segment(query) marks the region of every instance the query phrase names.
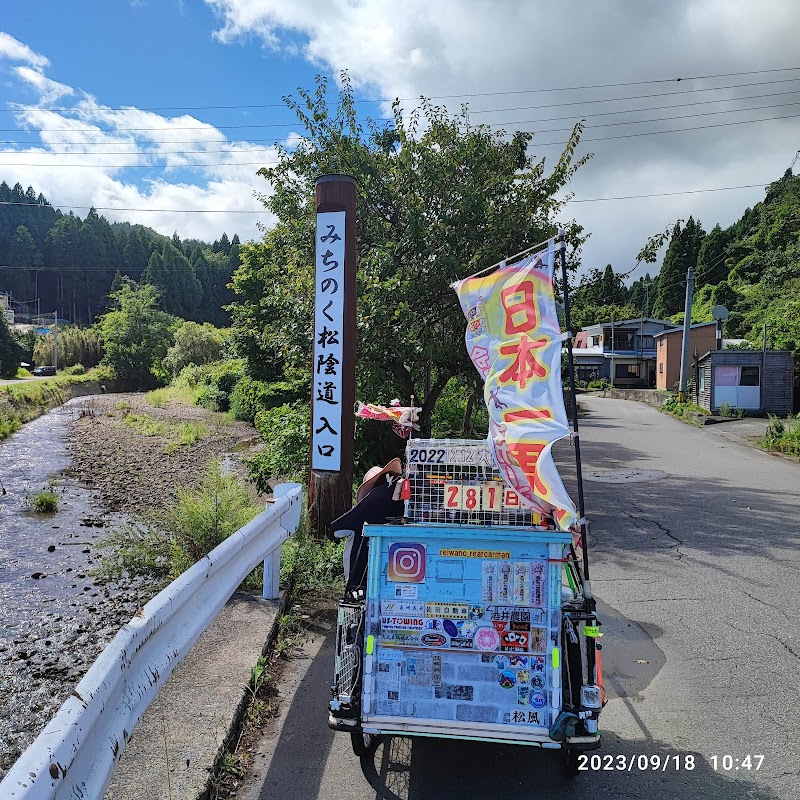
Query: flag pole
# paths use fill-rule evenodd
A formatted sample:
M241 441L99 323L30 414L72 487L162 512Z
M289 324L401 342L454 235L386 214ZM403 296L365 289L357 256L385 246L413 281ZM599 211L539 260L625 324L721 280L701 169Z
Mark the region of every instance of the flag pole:
M576 396L576 387L570 317L569 293L566 260L566 246L564 230L559 228L556 248L560 254L562 281L562 292L564 308L570 391L570 411L572 419L572 436L575 452L578 499L578 510L581 540L583 568L583 594L585 605L586 616L594 616L595 602L592 594L589 571L588 546L588 526L585 517L585 509L579 429ZM595 661L594 638L591 646L587 647L588 676L594 682Z

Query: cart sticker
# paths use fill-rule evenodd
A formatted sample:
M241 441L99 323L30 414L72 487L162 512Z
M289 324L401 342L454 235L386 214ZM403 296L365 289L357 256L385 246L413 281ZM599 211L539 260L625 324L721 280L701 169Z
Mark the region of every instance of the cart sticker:
M498 602L512 604L513 590L512 563L505 561L500 563L498 574Z
M534 683L531 680L530 672L526 669L520 669L517 673L517 680L518 684L530 684L535 688L543 688L541 687L536 687Z
M514 672L510 670L504 670L499 673L498 680L501 687L507 689L513 688L516 684L516 677Z
M446 644L447 640L445 636L439 633L425 633L420 638L420 640L424 645L432 647L440 647Z
M478 629L478 625L475 621L470 620L466 621L462 621L458 623L459 635L461 637L472 639L477 631Z
M426 602L424 608L424 615L428 617L447 618L455 620L462 619L468 619L469 615L469 607L467 603Z
M492 627L480 627L476 633L474 639L476 648L482 650L491 651L498 650L500 643L500 637L496 630Z
M415 584L403 584L395 587L395 598L414 599L418 597L418 586Z
M484 615L484 607L479 605L470 605L468 612L468 618L472 620L482 619Z
M465 701L472 701L474 696L474 688L470 685L463 685L443 684L439 687L435 687L434 692L435 699L443 699Z
M585 625L583 629L584 635L588 637L595 638L601 636L600 630L599 626L593 626Z
M491 619L512 622L517 622L529 624L540 624L544 622L545 618L545 614L543 610L539 608L518 608L511 606L498 606L488 606L486 610L486 615Z
M443 622L443 627L446 634L452 638L458 637L459 633L456 623L449 619L445 619Z
M424 628L431 631L443 631L443 623L441 619L426 618Z
M530 600L531 571L529 562L514 562L514 592L513 601L515 605L522 606L530 606Z
M412 631L388 631L380 635L380 644L391 646L419 646L420 642L420 636L418 632Z
M425 581L426 571L426 545L419 543L405 543L393 543L389 545L388 560L388 580L392 582L405 583L421 583Z
M521 685L517 687L518 695L518 704L523 705L528 705L530 697L530 686Z
M492 622L492 623L496 631L501 635L508 629L508 623L504 621L495 619Z
M528 667L528 656L511 655L509 658L511 667Z
M437 654L433 656L432 663L432 683L435 688L441 685L442 678L441 671L441 654Z
M545 678L543 673L535 673L530 679L530 684L533 689L542 690L545 688ZM518 674L518 681L519 679L519 672Z
M508 651L527 651L530 637L530 632L507 631L501 634L501 650Z
M531 670L538 672L544 672L545 668L545 657L540 656L531 657Z
M450 646L455 649L473 649L474 643L473 638L463 637L451 637L450 642Z
M535 627L531 627L530 644L530 650L533 652L544 652L547 648L547 633L545 628Z
M505 656L501 656L499 655L494 657L493 662L496 667L500 671L508 669L509 665L509 659Z
M540 691L532 693L530 697L530 704L535 708L543 708L546 704L546 698L544 693Z
M380 600L380 610L382 615L407 615L420 617L427 616L426 611L426 605L423 601L399 599Z
M485 603L491 603L496 601L498 592L497 585L497 581L498 567L497 563L489 562L484 561L482 565L482 598Z
M510 558L510 551L499 551L472 549L440 549L439 554L442 557L468 558L495 559L501 560Z
M422 630L426 627L426 622L425 618L416 616L404 616L382 615L380 622L382 630Z
M524 724L542 726L544 723L540 719L540 713L537 711L516 710L507 712L503 715L503 723L510 724Z
M542 561L534 561L531 565L531 574L532 578L531 585L531 606L543 607L546 603L546 562Z

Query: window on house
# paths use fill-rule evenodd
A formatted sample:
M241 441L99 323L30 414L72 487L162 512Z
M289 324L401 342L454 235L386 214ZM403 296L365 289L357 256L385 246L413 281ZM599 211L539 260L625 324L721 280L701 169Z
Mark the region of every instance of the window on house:
M623 379L638 378L640 374L639 364L615 364L615 378Z
M598 335L596 336L592 336L591 339L592 343L592 347L599 347L600 343L600 336Z
M643 335L641 338L641 347L644 349L654 349L654 339L652 335Z
M739 384L741 386L760 386L760 366L742 366L741 368Z
M699 391L706 391L706 367L704 366L699 368L698 373L698 385Z
M589 382L590 381L599 379L599 368L596 366L576 366L577 380Z
M664 364L665 363L661 362L659 364L659 373L662 374L664 373Z
M615 349L620 350L634 350L633 340L634 342L634 334L631 332L615 332Z

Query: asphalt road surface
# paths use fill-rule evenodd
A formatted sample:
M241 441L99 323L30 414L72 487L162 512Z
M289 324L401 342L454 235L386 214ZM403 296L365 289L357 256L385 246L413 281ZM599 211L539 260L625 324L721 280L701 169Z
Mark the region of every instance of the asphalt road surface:
M333 660L332 616L318 618L306 657L295 661L286 682L283 717L261 744L255 774L237 797L342 800L377 798L384 800L526 800L530 798L608 798L764 800L800 798L800 654L798 580L800 533L800 465L729 441L712 428L694 429L639 403L590 397L583 399L582 444L588 516L591 520L592 576L604 630L603 665L610 699L601 716L602 743L600 769L588 769L572 779L563 776L556 753L527 748L431 739L389 739L361 763L351 752L349 737L326 729L326 707ZM667 770L653 770L640 756L659 756Z

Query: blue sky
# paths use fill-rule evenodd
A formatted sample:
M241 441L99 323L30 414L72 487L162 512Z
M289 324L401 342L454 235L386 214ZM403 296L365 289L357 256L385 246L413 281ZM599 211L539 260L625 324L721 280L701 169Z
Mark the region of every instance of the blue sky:
M224 230L248 239L261 236L257 224L272 222L254 193L271 190L255 171L275 157L271 142L302 133L285 107L243 108L248 105L281 104L281 96L301 86L311 87L317 72L332 77L347 68L361 100L442 96L454 112L466 101L475 121L537 131L532 151L551 167L572 124L583 117L589 122L579 152L595 156L572 180L575 201L567 205L563 218L576 218L592 235L583 252L586 269L611 263L619 270L628 270L645 239L676 219L695 215L708 231L717 221L727 226L763 196L763 185L784 173L800 143L800 61L796 46L800 7L794 0L675 0L671 3L599 4L585 0L492 0L404 0L403 4L376 0L87 0L71 3L42 0L38 3L5 3L0 24L0 105L5 131L0 139L0 180L34 186L54 203L82 214L92 204L109 218L145 223L163 232L213 240ZM642 194L659 196L632 200L597 200ZM380 104L373 102L359 107L380 115ZM699 188L749 187L696 193Z

